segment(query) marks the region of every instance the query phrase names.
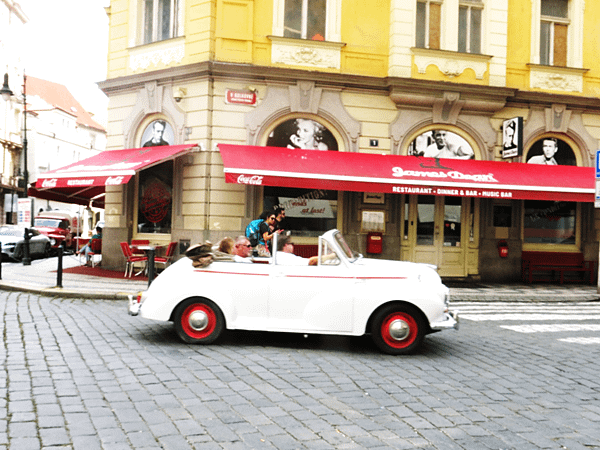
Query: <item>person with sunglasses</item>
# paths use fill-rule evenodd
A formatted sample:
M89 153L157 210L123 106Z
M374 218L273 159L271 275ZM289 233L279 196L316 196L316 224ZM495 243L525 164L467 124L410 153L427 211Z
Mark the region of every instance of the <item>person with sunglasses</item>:
M252 253L252 247L249 240L246 236L241 235L236 238L233 248L234 261L238 262L242 262L251 263L250 257Z
M274 211L268 211L265 217L265 221L260 224L259 231L260 235L262 238L262 242L260 242L258 247L259 251L259 256L271 256L272 252L272 242L273 236L277 233L281 233L281 229L276 229L276 215ZM261 248L261 246L264 242L264 248Z

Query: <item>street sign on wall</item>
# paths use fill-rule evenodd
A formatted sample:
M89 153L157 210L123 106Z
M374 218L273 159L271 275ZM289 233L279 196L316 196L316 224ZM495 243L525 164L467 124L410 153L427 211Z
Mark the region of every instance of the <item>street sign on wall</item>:
M596 180L595 185L595 208L600 208L600 150L596 150L595 167L595 176ZM600 279L599 282L600 284Z

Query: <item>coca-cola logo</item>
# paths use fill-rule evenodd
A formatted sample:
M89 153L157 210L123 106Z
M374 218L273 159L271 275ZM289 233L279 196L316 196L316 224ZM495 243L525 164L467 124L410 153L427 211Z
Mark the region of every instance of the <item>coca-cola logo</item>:
M254 175L255 176L240 175L237 180L238 185L239 184L258 185L262 185L263 177L264 176L260 176Z
M105 185L119 185L123 183L124 176L116 176L114 177L108 177L105 182Z
M42 183L42 187L45 188L53 188L57 186L57 179L55 178L53 179L44 179Z

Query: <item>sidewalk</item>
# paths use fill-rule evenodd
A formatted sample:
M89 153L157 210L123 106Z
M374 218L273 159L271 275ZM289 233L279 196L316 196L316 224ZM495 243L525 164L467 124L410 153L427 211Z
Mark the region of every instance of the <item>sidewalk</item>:
M114 278L63 273L62 280L62 288L57 287L57 277L58 257L33 260L30 266L24 266L20 263L10 262L3 262L0 284L0 290L13 290L37 293L55 297L99 298L127 300L129 294L134 295L148 287L147 280L123 277L123 271L117 272L118 276ZM507 302L576 302L599 301L600 297L597 291L597 286L567 284L563 285L531 284L490 284L447 281L446 285L450 288L451 302L471 302L484 301ZM64 255L63 260L63 269L79 266L81 261L73 255Z

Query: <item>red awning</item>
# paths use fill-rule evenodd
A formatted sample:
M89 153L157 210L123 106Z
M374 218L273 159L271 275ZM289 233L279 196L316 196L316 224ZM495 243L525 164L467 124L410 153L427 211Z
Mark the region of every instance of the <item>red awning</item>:
M406 156L310 150L218 144L222 156L226 181L230 183L349 191L436 195L487 198L552 200L584 202L594 202L595 192L595 168L571 166L552 166L532 164L450 159L440 159Z
M67 166L41 174L28 190L28 194L33 197L76 204L87 205L92 201L92 206L103 207L105 186L126 184L138 171L177 157L193 150L198 146L186 145L137 148L131 149L104 151L97 155Z

